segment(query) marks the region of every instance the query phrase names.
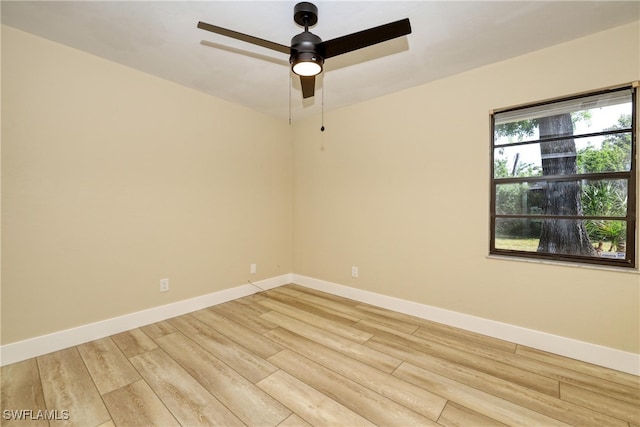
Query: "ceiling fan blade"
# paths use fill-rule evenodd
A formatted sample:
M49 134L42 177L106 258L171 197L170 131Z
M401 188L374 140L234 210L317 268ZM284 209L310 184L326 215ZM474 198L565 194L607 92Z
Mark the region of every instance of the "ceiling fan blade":
M314 96L315 88L315 76L300 76L301 85L302 89L303 97L304 99L309 98Z
M324 59L330 58L339 55L389 40L406 35L411 33L410 19L406 18L401 20L379 26L326 41L320 44L319 48L323 53Z
M287 54L290 54L290 47L277 43L255 37L217 26L202 22L198 22L197 27L204 30L219 34L256 45L277 51Z

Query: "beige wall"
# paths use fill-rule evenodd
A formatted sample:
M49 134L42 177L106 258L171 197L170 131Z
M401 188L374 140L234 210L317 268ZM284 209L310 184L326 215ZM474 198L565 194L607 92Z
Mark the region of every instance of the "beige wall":
M296 273L477 316L636 353L640 353L639 275L633 273L488 259L489 165L489 110L640 80L640 28L636 23L495 64L341 110L325 114L326 132L320 133L318 117L294 125L294 269ZM359 266L360 278L351 279L351 266Z
M488 259L489 110L640 79L639 28L636 23L324 115L327 131L320 134L318 116L293 125L257 113L7 27L2 30L2 344L12 342L244 284L250 263L258 263L257 280L292 272L636 353L640 352L639 274ZM171 292L158 293L159 278L171 278ZM351 279L351 265L360 267L360 278Z
M61 45L2 26L2 343L5 344L248 283L248 278L258 280L291 272L292 179L290 130L286 120L278 120ZM170 292L159 293L159 279L170 277ZM258 275L248 277L250 263L257 263Z

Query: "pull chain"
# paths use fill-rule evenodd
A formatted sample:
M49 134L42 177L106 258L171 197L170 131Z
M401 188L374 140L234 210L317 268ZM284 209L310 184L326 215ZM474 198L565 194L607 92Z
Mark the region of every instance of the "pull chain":
M321 129L320 127L321 132L324 132L325 131L324 120L324 85L325 87L324 80L324 73L322 76L322 92L321 111Z
M288 83L289 98L288 102L289 106L289 126L291 126L292 117L292 106L291 95L292 77L290 72L289 75L289 85Z

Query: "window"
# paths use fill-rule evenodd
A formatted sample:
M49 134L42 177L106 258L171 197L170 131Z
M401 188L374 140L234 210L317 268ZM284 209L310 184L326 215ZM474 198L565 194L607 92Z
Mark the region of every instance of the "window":
M494 112L491 116L492 137L491 174L491 225L490 254L635 268L636 264L636 242L638 190L637 184L636 89L635 85Z

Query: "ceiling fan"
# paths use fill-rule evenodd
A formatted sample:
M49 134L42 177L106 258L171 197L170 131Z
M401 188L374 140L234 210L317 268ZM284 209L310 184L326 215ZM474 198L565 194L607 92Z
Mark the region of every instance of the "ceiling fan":
M317 23L318 10L316 6L309 2L299 2L294 8L294 21L299 25L304 27L304 32L296 35L291 39L291 46L287 46L203 22L198 22L198 28L260 46L290 55L290 62L294 73L300 76L303 98L308 98L314 96L315 88L315 76L322 72L324 60L330 58L412 33L409 18L407 18L326 41L322 41L320 37L312 33L307 29Z

